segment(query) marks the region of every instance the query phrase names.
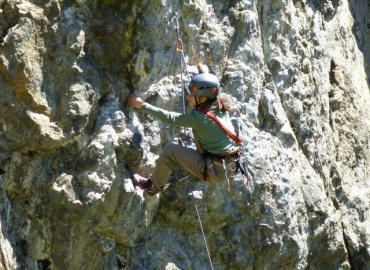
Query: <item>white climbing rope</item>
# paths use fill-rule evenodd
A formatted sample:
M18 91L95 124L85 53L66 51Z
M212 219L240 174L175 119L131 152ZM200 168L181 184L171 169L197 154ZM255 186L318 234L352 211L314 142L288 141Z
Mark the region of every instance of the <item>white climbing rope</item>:
M208 256L208 257L210 264L212 270L214 269L213 266L210 254L207 243L203 228L200 216L197 205L196 203L195 206L199 222L201 230L203 237L207 252Z

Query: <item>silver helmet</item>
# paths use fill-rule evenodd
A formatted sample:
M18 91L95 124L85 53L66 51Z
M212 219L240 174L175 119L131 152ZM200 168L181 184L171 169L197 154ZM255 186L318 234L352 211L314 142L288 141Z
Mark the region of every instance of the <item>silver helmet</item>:
M205 96L212 99L217 97L220 91L220 84L218 79L215 75L208 73L203 73L201 74L195 75L192 79L189 85L189 87L190 93L198 97Z

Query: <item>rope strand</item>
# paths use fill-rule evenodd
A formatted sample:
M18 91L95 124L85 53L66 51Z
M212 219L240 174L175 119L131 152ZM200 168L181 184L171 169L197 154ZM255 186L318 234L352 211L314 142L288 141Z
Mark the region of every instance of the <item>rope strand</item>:
M180 29L179 22L177 16L177 12L175 12L175 16L171 19L171 23L172 23L175 29L176 35L176 52L180 53L180 73L181 77L182 97L182 104L183 114L187 113L186 112L186 97L189 92L189 91L186 86L183 75L184 75L184 71L186 72L186 76L189 80L189 75L188 71L185 57L184 52L184 47L182 39L180 37ZM186 147L187 146L187 142L186 142L190 136L188 131L185 127L184 129L185 139L184 143ZM180 143L182 144L181 140Z
M208 256L208 257L210 264L212 270L214 269L213 266L212 261L210 255L210 254L207 243L206 238L204 233L202 224L198 209L197 204L195 204L195 206L199 222L201 230L203 237L207 252Z

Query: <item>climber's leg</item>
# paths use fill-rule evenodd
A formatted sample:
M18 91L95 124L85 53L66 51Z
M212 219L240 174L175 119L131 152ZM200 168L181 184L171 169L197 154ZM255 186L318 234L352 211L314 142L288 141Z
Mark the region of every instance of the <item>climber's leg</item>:
M173 171L180 166L187 171L195 176L200 178L200 177L204 167L204 160L198 151L194 149L185 147L178 144L171 143L166 145L156 163L156 167L153 173L151 178L153 185L153 191L160 191L167 183L169 178Z

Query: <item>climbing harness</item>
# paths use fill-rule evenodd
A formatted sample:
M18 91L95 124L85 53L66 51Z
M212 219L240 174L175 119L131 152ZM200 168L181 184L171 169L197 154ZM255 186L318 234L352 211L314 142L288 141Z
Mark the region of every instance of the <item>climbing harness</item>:
M209 180L207 169L208 171L207 164L207 158L210 158L214 164L218 165L223 167L223 169L225 180L227 187L227 191L231 192L230 191L230 181L228 177L228 171L231 164L234 167L231 169L235 169L234 173L235 175L239 167L239 146L238 148L231 152L223 154L217 154L209 153L208 151L204 151L201 155L205 161L203 173L201 173L201 180L205 182L210 182L210 178Z
M234 176L239 170L243 176L244 175L248 174L247 170L245 166L245 161L241 156L241 152L240 147L243 141L237 136L223 125L213 113L206 108L202 107L197 110L205 114L213 120L227 135L239 145L237 149L231 152L223 154L211 154L206 151L201 155L207 156L221 160L227 187L227 189L230 193L230 181L227 174L227 167L226 162L227 160L235 164ZM208 178L207 175L207 168L206 170L207 165L205 164L203 175L202 175L206 182ZM249 175L246 176L249 177Z

